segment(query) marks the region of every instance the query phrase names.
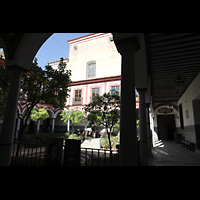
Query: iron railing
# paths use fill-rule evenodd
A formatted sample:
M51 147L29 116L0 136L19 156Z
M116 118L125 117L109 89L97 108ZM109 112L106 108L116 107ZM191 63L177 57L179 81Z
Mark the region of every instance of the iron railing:
M18 143L14 142L13 144L11 157L11 161L10 165L13 166L47 166L46 161L46 144L26 144ZM80 163L81 166L118 166L119 164L119 156L118 151L114 150L101 149L85 148L81 148ZM64 162L64 147L63 145L62 158L62 162L62 166Z
M46 150L45 152L46 146L45 144L41 145L37 144L29 144L15 143L17 142L13 143L11 158L11 161L10 165L13 166L45 166L46 154Z
M81 165L84 166L118 166L119 164L119 156L118 151L114 150L100 149L85 148L81 148Z

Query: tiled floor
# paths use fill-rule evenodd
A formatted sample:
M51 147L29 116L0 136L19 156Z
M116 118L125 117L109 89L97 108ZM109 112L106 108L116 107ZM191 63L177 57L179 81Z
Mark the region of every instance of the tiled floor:
M154 144L153 151L153 157L151 158L150 165L153 166L200 166L200 154L194 151L190 151L187 149L181 146L181 144L177 144L176 142L172 141L158 141Z

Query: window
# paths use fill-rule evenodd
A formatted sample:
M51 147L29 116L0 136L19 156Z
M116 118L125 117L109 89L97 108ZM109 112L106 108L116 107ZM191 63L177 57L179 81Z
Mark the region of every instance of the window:
M113 95L116 90L120 96L120 86L111 86L111 90Z
M91 62L87 63L87 73L86 77L88 78L92 78L96 77L96 62L94 61L95 62Z
M81 102L82 98L81 99L82 90L75 90L75 103L77 103Z
M99 96L99 93L100 89L98 88L92 88L92 100L93 100L95 96Z

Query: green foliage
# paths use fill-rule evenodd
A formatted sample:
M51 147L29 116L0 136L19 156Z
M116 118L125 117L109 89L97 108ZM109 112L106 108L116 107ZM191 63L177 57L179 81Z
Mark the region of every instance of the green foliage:
M109 148L109 145L108 136L103 136L101 139L100 143L101 147L105 148ZM112 147L116 148L116 145L120 143L120 139L119 136L110 136L111 143Z
M31 103L36 105L40 100L45 100L45 103L49 104L56 108L60 107L64 108L66 100L67 96L68 98L69 85L71 81L70 77L71 75L71 70L66 70L66 64L67 63L63 62L63 58L61 58L58 69L54 69L50 66L49 65L45 66L45 70L38 66L37 59L38 58L35 58L33 63L32 64L29 72L23 74L22 76L21 87L22 91L21 95L26 93L26 103Z
M79 140L83 140L83 137L85 136L81 135L79 136L76 134L72 134L67 138L70 139Z
M77 124L81 123L84 119L84 117L85 113L81 112L80 110L76 110L73 109L71 110L66 111L64 109L60 115L62 117L61 120L65 123L67 123L68 119L69 121L70 119L72 124Z
M139 120L136 120L136 127L139 128Z
M79 125L78 124L84 120L84 117L85 113L84 113L79 110L75 110L71 109L73 110L67 111L63 110L61 114L60 115L62 116L61 120L65 123L67 123L68 120L71 120L71 123L75 124Z
M74 132L74 124L78 125L80 123L84 120L84 117L85 113L78 110L75 110L74 109L67 111L63 110L61 114L59 115L63 118L60 119L65 123L67 123L69 119L70 120L71 120L72 127L73 129L73 134Z
M77 140L78 139L78 135L76 134L71 134L68 138L68 139L72 139Z
M87 117L87 119L89 122L89 126L92 127L98 127L101 123L102 117L102 113L98 110L91 110Z
M18 116L22 122L20 126L19 137L19 141L20 141L23 133L27 124L27 120L28 120L32 112L32 110L41 100L47 104L51 105L55 108L64 108L66 100L68 96L69 89L69 85L71 81L70 77L71 75L71 71L66 69L66 64L63 60L63 58L61 58L58 69L53 69L50 65L45 66L45 70L38 66L37 58L35 58L31 66L30 70L22 75L20 99L22 106L26 105L26 110L23 116ZM38 116L32 116L33 120L37 120ZM42 118L46 116L42 116Z
M112 146L110 138L110 134L111 134L108 130L112 130L114 125L120 120L120 114L119 110L120 106L120 98L118 92L115 92L111 91L110 93L106 93L101 96L95 96L95 97L91 103L85 106L85 111L91 113L88 115L88 119L91 120L90 125L97 126L101 124L104 125L107 130L107 133L109 142L110 150L112 147Z
M4 113L6 105L8 94L10 82L11 76L11 71L9 71L6 67L0 66L0 119L3 118Z
M120 131L120 120L119 118L117 122L114 126L114 130L118 132Z
M39 120L44 120L49 117L49 115L47 111L43 108L41 109L37 109L35 106L31 112L30 119L33 121L37 122Z
M51 66L47 65L45 74L47 78L46 87L46 91L48 91L44 94L45 100L45 102L51 105L56 108L60 107L63 108L65 107L66 98L68 97L69 88L71 80L71 70L67 70L66 67L67 66L65 62L63 60L61 57L59 65L57 69L53 69Z
M118 92L113 92L111 93L106 93L101 96L95 96L95 97L91 103L85 106L85 108L84 108L86 112L90 112L89 116L88 114L89 119L91 119L94 125L95 122L98 126L99 125L101 124L106 126L106 128L111 128L117 123L120 118L119 107L120 109L120 98Z
M23 134L21 142L24 144L46 144L49 137L50 138L61 138L66 139L69 137L65 134L67 133L40 133L36 134Z

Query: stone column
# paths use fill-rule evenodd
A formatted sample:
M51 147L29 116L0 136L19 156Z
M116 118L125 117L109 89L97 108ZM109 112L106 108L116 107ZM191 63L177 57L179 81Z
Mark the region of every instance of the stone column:
M146 117L146 110L145 99L145 95L146 89L137 89L137 90L139 93L139 121L140 139L140 164L143 166L147 166L148 164L148 151L147 134Z
M37 125L37 131L35 132L39 133L40 128L40 124L41 120L38 120Z
M147 131L147 136L148 150L148 155L151 156L152 156L152 133L150 129L150 124L149 111L149 107L150 103L146 103L146 117Z
M67 127L67 131L70 135L70 120L68 120Z
M52 118L52 134L54 132L55 122L55 118Z
M139 48L137 37L133 37L131 38L123 39L115 41L116 46L118 51L122 56L121 75L121 97L120 120L120 140L119 163L120 166L138 166L138 156L137 143L136 120L136 112L135 89L135 79L134 56L135 53Z
M10 164L11 153L13 140L14 133L15 127L17 110L17 106L20 88L21 78L21 69L16 66L13 66L12 69L11 83L10 84L7 102L5 111L4 116L3 123L1 131L0 140L0 166L9 166Z

